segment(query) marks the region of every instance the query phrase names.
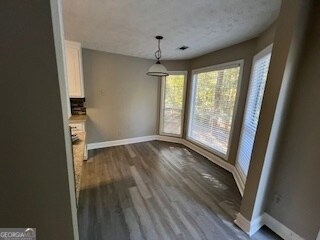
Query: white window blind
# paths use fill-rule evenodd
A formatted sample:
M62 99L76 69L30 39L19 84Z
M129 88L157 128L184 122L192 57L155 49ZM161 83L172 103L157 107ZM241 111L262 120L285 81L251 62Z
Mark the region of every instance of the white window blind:
M228 149L234 110L240 73L240 63L233 63L220 66L213 67L210 69L200 70L193 75L193 90L192 94L190 118L189 125L188 138L207 148L212 150L219 155L223 157L227 156Z
M184 111L185 89L186 73L173 73L168 76L162 79L162 89L161 112L160 134L166 135L181 136L182 134L183 119Z
M241 172L244 179L246 178L250 162L256 131L258 124L261 106L268 72L271 55L271 46L270 46L254 58L253 67L251 75L250 85L248 91L245 110L243 122L241 132L240 142L239 144L237 157L236 161L238 166L236 167L238 168L240 167Z

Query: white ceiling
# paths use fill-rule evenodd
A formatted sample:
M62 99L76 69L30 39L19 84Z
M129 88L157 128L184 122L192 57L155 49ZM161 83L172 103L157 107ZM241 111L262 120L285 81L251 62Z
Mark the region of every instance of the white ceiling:
M162 54L162 59L187 59L199 56L258 36L263 31L277 18L282 0L63 0L63 11L65 38L69 40L79 41L86 48L145 58L153 58L157 45L154 35L163 35L165 39L161 42ZM176 49L184 44L191 47L184 51Z

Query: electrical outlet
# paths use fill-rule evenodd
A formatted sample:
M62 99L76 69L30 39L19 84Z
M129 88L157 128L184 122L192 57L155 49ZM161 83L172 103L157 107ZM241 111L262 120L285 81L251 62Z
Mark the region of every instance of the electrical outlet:
M282 199L282 196L280 194L276 193L277 194L274 194L273 202L277 204L279 204Z

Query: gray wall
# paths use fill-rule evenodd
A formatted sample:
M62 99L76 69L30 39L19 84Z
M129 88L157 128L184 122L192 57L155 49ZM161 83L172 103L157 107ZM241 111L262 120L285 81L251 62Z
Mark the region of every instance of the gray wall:
M294 81L298 67L298 62L303 44L303 38L307 20L309 6L311 1L299 0L283 0L279 17L277 21L277 27L274 40L273 51L265 90L255 142L248 174L246 186L240 211L243 216L250 220L253 220L265 211L265 205L262 201L268 197L273 198L274 196L267 191L266 187L272 178L276 162L276 151L282 148L277 145L282 131L282 127L287 125L288 116L284 113L288 103L287 99L290 95L292 82ZM287 188L292 189L292 185L288 182ZM281 172L282 176L286 176L285 172ZM299 220L299 215L295 217ZM288 210L293 212L293 209Z
M320 63L319 59L320 53L320 5L319 1L315 1L315 6L313 9L313 16L310 22L304 49L301 58L296 79L294 83L291 99L286 116L286 120L281 138L279 142L279 151L276 158L276 171L270 196L277 194L281 195L281 201L277 204L270 197L267 212L272 216L306 239L315 240L320 227L320 189L319 185L320 157L320 127L319 123L320 115L320 97L319 93L320 85Z
M161 61L166 67L168 71L189 71L190 69L191 60L171 60L169 61Z
M37 0L33 1L5 0L0 2L0 31L3 33L0 38L1 53L0 58L1 72L0 87L1 91L0 98L2 115L0 127L1 137L1 163L0 186L1 190L0 205L0 227L37 227L37 239L74 239L68 178L65 132L67 128L66 119L63 114L57 66L50 6L50 1ZM71 149L69 149L69 159L71 162Z
M155 77L150 77L146 75L147 70L155 61L121 55L108 53L87 49L83 49L83 70L88 119L86 124L88 136L88 143L94 143L122 139L153 135L158 133L158 128L157 121L159 115L158 104L159 79Z
M158 134L160 97L160 82L158 78L145 76L146 71L154 61L86 49L83 49L83 68L86 100L88 116L87 126L88 138L88 143L92 143ZM188 70L188 86L190 86L191 70L197 68L208 66L241 59L245 60L243 76L240 94L238 111L236 117L236 122L241 122L248 82L249 81L252 58L255 52L257 39L254 39L192 60L178 61L162 61L169 71ZM238 139L240 132L240 126L238 123L234 130L230 159L234 161ZM191 91L187 91L188 95Z
M88 118L87 125L88 139L88 143L100 142L158 134L160 98L160 80L154 77L149 77L145 74L150 65L155 61L86 49L83 49L83 65L85 92L87 104ZM228 161L234 165L241 128L242 117L244 109L247 91L251 70L252 58L256 53L272 43L275 29L275 23L257 38L193 59L181 61L162 61L169 71L188 71L187 94L187 104L190 93L191 70L237 60L244 59L244 67L237 110L235 117L235 125L233 132L229 157ZM188 106L186 106L185 117L185 127L187 123Z
M255 52L257 53L264 49L265 48L272 43L273 43L275 35L277 22L275 21L272 25L267 28L257 39L256 50Z

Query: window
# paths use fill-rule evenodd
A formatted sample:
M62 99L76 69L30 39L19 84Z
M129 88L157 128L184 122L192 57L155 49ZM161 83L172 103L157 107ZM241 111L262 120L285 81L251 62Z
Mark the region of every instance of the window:
M240 140L237 156L236 162L236 166L239 171L243 181L245 181L249 166L256 132L257 127L259 119L260 111L268 72L271 55L272 46L270 46L258 54L254 57L252 70L250 84L247 97L244 118L242 125Z
M236 104L238 83L241 75L242 65L243 61L237 61L231 63L215 66L208 68L193 71L191 106L189 120L188 139L195 142L204 147L208 148L223 158L227 158L232 125L235 105Z
M184 116L185 89L187 73L185 72L171 72L169 76L162 78L161 96L161 102L160 125L160 134L164 135L177 136L181 137L182 136Z

